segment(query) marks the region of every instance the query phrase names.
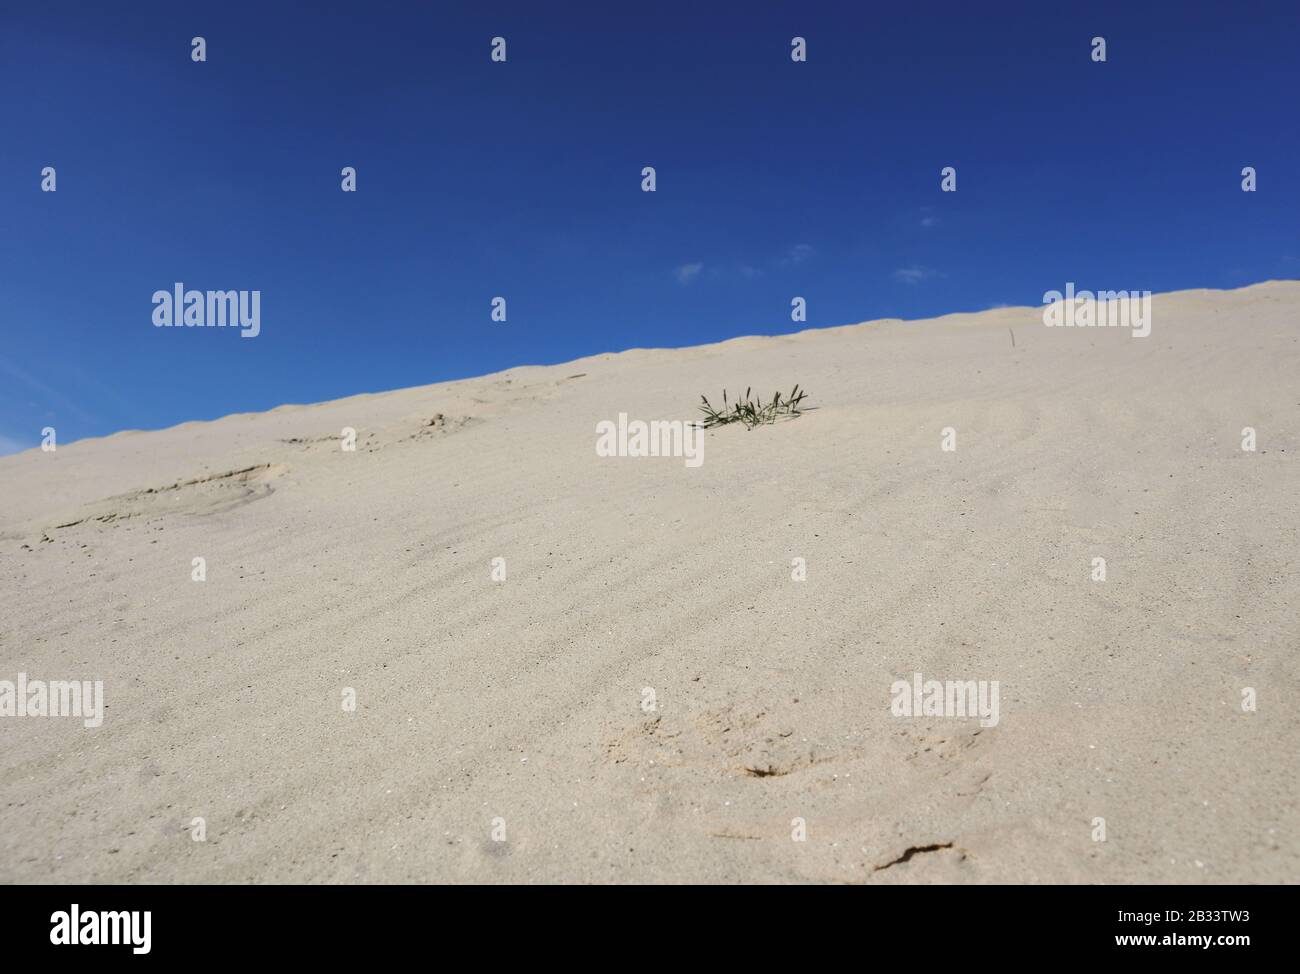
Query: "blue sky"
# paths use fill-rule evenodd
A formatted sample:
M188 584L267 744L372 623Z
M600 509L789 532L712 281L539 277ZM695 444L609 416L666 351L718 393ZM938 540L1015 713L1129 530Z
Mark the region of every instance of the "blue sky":
M810 327L1041 302L1043 292L1074 280L1082 288L1170 290L1300 277L1300 13L1294 3L650 3L133 3L5 3L0 31L0 453L38 444L42 426L56 426L60 441L414 385L639 346L675 346L791 331L790 298L806 297ZM230 330L153 328L151 295L179 281L192 288L261 290L261 335L249 340ZM940 193L940 168L957 168L957 193ZM358 192L340 191L341 167L357 167ZM792 36L807 38L808 62L790 61ZM1259 191L1242 193L1240 170L1256 167ZM641 168L657 168L657 192L641 193ZM190 61L190 38L206 38L208 61ZM40 192L42 167L56 167L57 192ZM507 298L508 321L490 321L490 300ZM490 39L506 38L507 62L490 61ZM1107 62L1093 63L1089 40L1106 37Z

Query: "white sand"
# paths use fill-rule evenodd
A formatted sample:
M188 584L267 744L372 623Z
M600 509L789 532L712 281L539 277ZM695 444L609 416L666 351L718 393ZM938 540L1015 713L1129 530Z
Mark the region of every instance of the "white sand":
M0 718L0 880L11 882L479 881L1227 882L1299 880L1300 636L1300 282L1276 282L1238 290L1157 295L1153 333L1044 327L1041 309L1016 308L909 323L889 321L679 350L639 350L463 381L73 443L0 460L0 679L103 679L108 714L99 729L72 718ZM671 458L598 458L593 447L598 420L692 418L699 395L798 383L817 409L773 427L709 430L700 469ZM926 678L999 680L1000 722L890 714L890 684L919 670ZM344 425L359 431L357 452L339 449ZM957 429L957 452L940 451L940 430ZM1258 430L1258 451L1241 450L1242 427ZM1258 712L1242 712L1242 688L1257 690ZM791 581L793 557L807 559L807 581ZM1089 578L1095 556L1107 558L1107 581ZM191 581L193 557L206 558L207 581ZM807 842L791 841L793 818L806 820ZM356 688L357 711L342 710L342 688ZM491 580L494 557L506 559L507 581ZM658 712L642 711L644 687L655 689ZM192 841L193 818L206 819L206 842Z

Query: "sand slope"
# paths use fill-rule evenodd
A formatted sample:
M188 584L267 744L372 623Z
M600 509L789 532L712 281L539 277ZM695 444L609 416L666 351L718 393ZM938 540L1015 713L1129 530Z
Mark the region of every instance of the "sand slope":
M1115 329L1046 329L1039 309L1006 309L921 322L889 321L679 350L639 350L475 379L86 441L0 460L0 678L103 679L108 712L97 730L74 719L0 718L0 879L7 882L490 881L1136 882L1293 881L1300 878L1297 692L1300 688L1300 282L1275 282L1242 290L1158 294L1150 338ZM700 469L671 458L599 458L593 448L598 420L691 418L700 393L798 383L818 408L789 423L708 431ZM1000 722L891 715L890 684L918 670L928 678L1000 680ZM342 426L358 430L356 453L338 448ZM1257 688L1258 712L1242 713L1241 688ZM1256 453L1239 448L1244 425L1259 431ZM1107 582L1090 580L1093 557L1107 558ZM946 426L957 429L957 452L939 450ZM793 557L807 559L807 581L791 581ZM206 558L207 581L191 581L193 557ZM194 817L206 819L207 842L191 840ZM792 819L806 821L807 842L791 841ZM356 689L356 712L342 710L342 688ZM506 582L490 578L494 557L506 559ZM1106 842L1091 839L1096 816L1107 819Z

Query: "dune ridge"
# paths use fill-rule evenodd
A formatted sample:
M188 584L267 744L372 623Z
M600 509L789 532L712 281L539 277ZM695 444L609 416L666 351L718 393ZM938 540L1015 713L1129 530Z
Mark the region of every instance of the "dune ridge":
M1006 308L916 322L894 320L678 349L631 350L458 381L72 443L0 459L0 679L103 679L107 713L100 728L72 720L0 717L0 882L1290 882L1300 876L1298 767L1300 435L1300 281L1155 295L1152 333L1044 327L1041 308ZM672 458L597 457L595 424L618 417L693 420L699 396L729 389L787 390L797 381L814 407L793 422L709 430L698 470ZM914 675L1000 682L1000 721L892 715L889 687ZM1107 559L1106 582L1089 577L1094 557ZM1258 710L1242 712L1243 688L1257 690ZM1258 449L1241 450L1242 428L1257 430ZM339 448L344 427L356 430L356 451ZM943 429L955 429L956 451L940 450Z

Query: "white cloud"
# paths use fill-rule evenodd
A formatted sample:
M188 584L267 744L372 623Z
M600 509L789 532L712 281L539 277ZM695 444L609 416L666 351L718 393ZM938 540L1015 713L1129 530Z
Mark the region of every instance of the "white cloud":
M895 270L892 275L893 279L898 282L910 285L914 285L941 276L937 270L917 265L913 265Z
M697 277L702 271L704 267L703 262L696 262L683 265L675 269L674 273L679 283L684 285L689 283Z

